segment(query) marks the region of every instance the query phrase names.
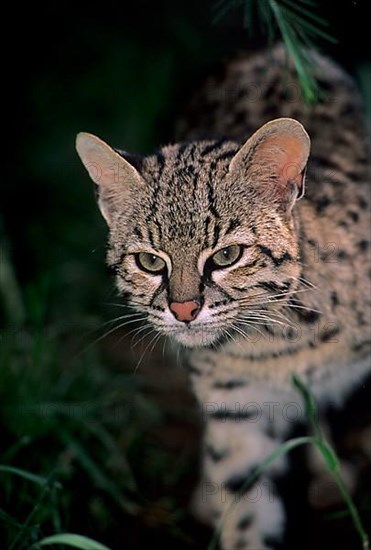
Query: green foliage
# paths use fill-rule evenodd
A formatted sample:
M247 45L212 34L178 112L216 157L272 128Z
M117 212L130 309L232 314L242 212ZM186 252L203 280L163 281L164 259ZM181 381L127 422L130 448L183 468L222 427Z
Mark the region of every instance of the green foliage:
M254 27L258 24L271 43L278 36L283 40L289 56L294 64L303 93L304 100L311 104L319 99L319 90L313 74L313 68L310 56L307 49L314 46L319 39L334 41L333 37L324 29L329 25L325 20L316 14L315 9L317 4L311 0L236 0L217 0L214 5L216 22L224 18L228 11L239 7L243 9L243 22L250 35L254 35Z
M91 324L102 324L102 320L80 318L79 327L63 325L47 307L51 289L45 281L38 285L30 285L25 291L23 299L26 304L26 322L2 332L0 342L0 421L1 437L0 460L0 540L3 532L4 546L9 550L19 550L54 544L68 544L77 548L99 548L77 535L53 536L66 530L79 528L79 520L73 521L74 510L79 518L85 515L94 518L98 534L117 518L142 518L152 513L155 497L149 490L157 478L168 478L169 492L184 473L184 465L179 461L174 465L171 456L154 442L146 440L147 430L158 429L164 422L164 415L145 393L140 375L133 376L134 365L116 371L104 366L99 350L92 343ZM184 536L179 526L182 516L173 501L162 504L171 520L174 537ZM79 486L84 491L81 504Z

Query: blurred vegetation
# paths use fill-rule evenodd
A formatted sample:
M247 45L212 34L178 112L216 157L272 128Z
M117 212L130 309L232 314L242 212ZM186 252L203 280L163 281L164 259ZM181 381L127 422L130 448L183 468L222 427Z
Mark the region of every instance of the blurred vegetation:
M21 13L8 11L5 22L13 31L19 54L7 55L3 65L10 99L4 108L13 120L6 137L11 149L5 160L10 173L4 179L0 204L0 509L0 548L25 549L41 537L65 530L86 534L114 548L122 548L122 536L133 549L146 543L160 541L163 548L203 548L203 531L197 530L185 511L198 458L190 452L177 456L152 434L169 424L169 412L153 398L141 373L131 376L140 355L133 358L117 347L119 359L108 352L103 340L92 344L107 328L103 324L119 313L106 303L118 300L104 266L106 227L96 208L93 188L74 151L75 134L82 130L93 132L116 146L143 154L172 139L173 121L201 77L236 50L265 45L264 29L255 28L254 39L248 39L238 10L232 10L213 26L213 3L191 0L185 4L162 0L153 4L138 2L130 6L109 1L95 9L92 4L72 3L22 6ZM356 75L370 98L370 74L367 21L365 3L345 0L337 3L336 10L330 0L321 1L319 15L330 22L329 33L338 39L338 45L324 44L325 49ZM115 343L123 336L119 330Z
M128 529L127 539L132 538L132 547L138 547L142 536L134 522L142 524L142 528L166 530L169 541L188 539L182 527L185 514L175 498L178 481L189 475L194 461L187 448L174 460L174 456L152 434L170 421L166 406L160 409L150 396L141 376L133 376L135 364L128 370L115 368L111 360L110 369L91 344L94 340L92 330L98 319L80 318L75 328L56 318L46 323L42 308L47 302L47 283L39 287L28 287L25 322L2 333L0 344L0 397L1 407L0 439L0 526L0 546L10 550L26 549L46 535L66 529L102 537L115 548L119 548L119 533Z

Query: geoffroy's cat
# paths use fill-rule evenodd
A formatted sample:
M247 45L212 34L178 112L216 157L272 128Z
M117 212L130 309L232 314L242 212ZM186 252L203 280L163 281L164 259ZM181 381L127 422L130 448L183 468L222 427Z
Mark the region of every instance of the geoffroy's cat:
M315 106L305 106L281 45L267 52L241 56L227 64L222 75L211 77L192 99L186 114L178 125L178 142L161 148L150 156L142 157L114 149L92 134L80 133L77 137L77 151L97 187L99 207L109 226L108 264L115 270L117 287L157 330L187 348L190 377L205 420L202 478L197 509L200 517L221 529L221 544L224 549L272 549L285 533L285 509L276 490L276 479L287 471L287 456L282 456L249 485L245 482L268 455L290 436L295 419L303 420L301 399L290 382L294 372L310 387L321 407L341 403L370 370L370 173L366 134L358 94L352 81L340 68L318 54L311 53L323 97Z

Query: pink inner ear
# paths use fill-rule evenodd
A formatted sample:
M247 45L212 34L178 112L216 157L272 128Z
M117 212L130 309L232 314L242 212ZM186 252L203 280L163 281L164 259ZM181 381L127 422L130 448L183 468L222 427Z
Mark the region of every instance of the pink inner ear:
M271 166L272 170L272 176L278 179L279 183L284 187L290 182L295 182L300 187L302 183L302 173L305 166L306 159L305 154L305 149L299 139L289 135L273 135L265 138L261 143L257 145L254 157L254 161L262 164Z

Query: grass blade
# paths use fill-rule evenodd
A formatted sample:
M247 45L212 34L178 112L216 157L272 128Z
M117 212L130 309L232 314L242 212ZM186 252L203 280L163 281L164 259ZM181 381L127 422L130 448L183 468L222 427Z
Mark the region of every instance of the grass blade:
M369 538L363 526L360 516L349 491L341 475L340 466L340 462L335 452L331 446L326 440L319 424L316 404L314 398L309 389L297 375L293 373L292 380L294 385L301 394L305 405L307 415L315 435L313 442L317 447L321 454L328 470L331 474L339 489L352 519L353 524L359 535L362 542L362 550L370 550Z
M22 526L21 525L16 518L14 518L6 512L0 508L0 521L7 523L15 527L19 528Z
M128 513L135 516L139 510L139 506L127 495L123 495L114 483L99 466L88 454L80 443L70 434L61 432L61 436L64 442L74 453L76 458L84 469L90 476L95 483L109 494L118 505Z
M91 539L87 537L75 534L67 533L62 534L58 534L47 537L38 542L32 546L30 550L35 549L46 546L57 544L63 544L75 548L82 550L110 550L108 547Z
M22 524L15 538L9 546L9 550L17 549L16 550L23 548L25 542L23 538L24 533L28 530L32 519L37 513L39 509L41 503L49 491L50 488L53 484L52 478L53 474L51 474L50 477L43 486L42 490L31 511L28 515L26 519Z
M50 484L50 480L44 477L32 473L19 468L14 467L5 465L0 465L0 472L8 473L16 475L41 486L46 486L44 485ZM53 486L54 485L60 488L61 484L58 482L53 482Z

